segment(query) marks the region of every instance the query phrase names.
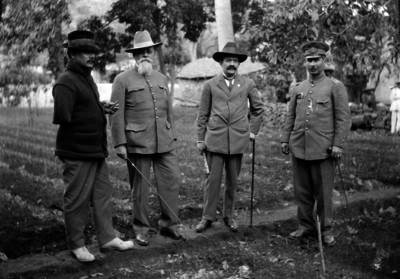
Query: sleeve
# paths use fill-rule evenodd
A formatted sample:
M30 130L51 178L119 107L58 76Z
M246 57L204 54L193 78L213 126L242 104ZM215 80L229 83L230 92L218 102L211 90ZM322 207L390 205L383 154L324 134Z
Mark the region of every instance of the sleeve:
M116 147L127 143L125 131L125 100L126 96L125 91L125 86L123 80L117 76L114 81L112 88L112 92L110 100L112 102L118 101L119 105L119 109L113 114L109 117L111 129L111 134L113 142L114 147Z
M262 100L261 95L256 86L255 82L251 79L251 86L249 94L249 99L250 109L249 107L250 115L250 129L251 133L257 135L260 129L263 118L264 110L265 112L264 104Z
M347 92L345 87L342 82L337 82L333 88L332 96L334 113L334 133L333 146L343 147L346 139L350 131L351 125L351 115L349 105Z
M72 115L74 108L76 100L76 93L70 88L62 84L56 84L53 89L54 107L53 124L66 124L70 123L72 119Z
M173 134L174 140L177 140L177 135L176 128L174 120L173 109L173 101L172 96L170 93L168 85L167 77L164 77L164 83L166 87L166 92L168 100L168 110L167 117L168 121L171 125L172 132Z
M297 91L295 86L290 93L290 98L287 111L282 133L281 140L282 143L288 143L289 141L290 135L293 129L295 121L296 115L296 93Z
M205 139L206 128L211 111L211 103L212 99L211 92L211 88L209 82L206 82L204 85L201 96L200 103L198 111L197 120L197 125L198 141L204 141Z

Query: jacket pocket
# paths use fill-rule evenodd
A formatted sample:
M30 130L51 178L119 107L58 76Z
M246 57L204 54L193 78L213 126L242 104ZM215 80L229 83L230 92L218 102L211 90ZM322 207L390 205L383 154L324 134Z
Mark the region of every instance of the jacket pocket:
M145 91L143 86L131 86L133 87L128 87L128 89L127 98L132 101L133 105L134 104L146 101L147 99L147 95L146 97Z
M325 98L327 99L317 99L316 102L317 105L316 112L323 112L327 109L330 108L331 100L330 98Z
M126 131L139 132L146 130L147 126L147 123L142 124L132 123L128 123L126 127Z

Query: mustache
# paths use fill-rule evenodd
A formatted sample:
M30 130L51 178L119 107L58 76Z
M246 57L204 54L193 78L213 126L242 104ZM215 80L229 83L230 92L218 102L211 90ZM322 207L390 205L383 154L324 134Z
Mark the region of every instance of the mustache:
M142 58L141 59L140 58L138 62L140 63L145 62L153 63L152 62L154 61L150 58Z
M234 66L230 66L226 69L230 70L229 69L235 70L238 69Z

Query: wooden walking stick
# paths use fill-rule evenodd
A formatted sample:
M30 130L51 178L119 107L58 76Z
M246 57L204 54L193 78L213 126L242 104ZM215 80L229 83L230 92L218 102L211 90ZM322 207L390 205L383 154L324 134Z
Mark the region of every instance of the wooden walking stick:
M252 172L251 189L251 193L250 210L250 223L249 227L252 227L253 217L253 204L254 186L254 175L255 157L255 138L251 141L253 141L252 150Z
M323 250L322 238L321 231L321 225L319 217L319 215L317 215L317 227L318 235L319 249L321 258L321 262L322 270L323 274L325 274L325 266Z

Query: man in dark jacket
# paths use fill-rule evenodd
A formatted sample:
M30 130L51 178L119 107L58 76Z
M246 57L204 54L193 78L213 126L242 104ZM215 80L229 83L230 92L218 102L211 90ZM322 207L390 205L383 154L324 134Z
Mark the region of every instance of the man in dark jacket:
M144 246L148 245L148 233L150 228L149 215L149 186L145 180L149 179L151 166L153 167L157 190L160 199L161 211L159 222L160 234L176 240L184 239L177 228L178 216L179 168L174 149L174 143L176 136L172 110L172 101L168 86L167 77L152 68L156 48L162 44L153 42L147 30L135 32L133 47L125 51L132 54L136 62L134 67L118 75L113 82L111 101L118 101L122 109L110 117L112 138L118 156L127 161L130 185L132 190L133 206L133 228L136 235L136 243Z
M286 118L281 139L281 147L284 154L292 153L292 158L294 178L294 189L298 207L297 215L300 222L298 229L290 234L290 238L296 239L313 235L317 231L316 222L314 218L314 208L316 205L316 214L320 217L323 243L328 246L334 245L335 241L332 232L332 219L333 215L332 202L332 196L334 180L334 161L340 158L345 140L350 130L351 124L350 110L348 104L348 98L346 90L342 82L326 77L324 71L324 60L329 47L326 43L315 41L303 44L302 48L305 58L305 63L309 76L306 80L296 85L292 90Z
M238 66L247 59L247 54L240 54L234 42L228 42L221 51L214 53L213 59L221 65L222 73L206 82L203 88L198 113L197 123L198 141L197 146L200 152L205 154L210 173L206 180L204 191L204 206L202 219L196 228L196 232L201 232L210 227L215 218L224 167L226 174L224 200L223 219L226 226L234 233L239 229L234 217L235 194L237 186L237 181L241 168L243 154L248 148L250 139L254 139L260 128L264 109L263 101L254 81L250 79L237 74Z
M91 75L95 55L99 50L95 43L94 34L89 31L77 30L68 34L68 40L64 45L68 50L68 56L69 60L66 71L62 73L56 81L53 88L54 106L54 112L53 123L59 125L56 142L55 155L59 157L63 165L63 179L66 186L64 197L64 213L68 244L73 255L81 262L89 262L95 259L85 246L84 228L87 223L90 212L90 205L93 205L93 216L100 248L104 249L127 250L133 248L133 241L123 241L116 236L112 223L112 211L111 204L112 188L105 159L108 155L107 147L106 120L105 113L114 113L118 108L118 103L101 103L96 85Z

